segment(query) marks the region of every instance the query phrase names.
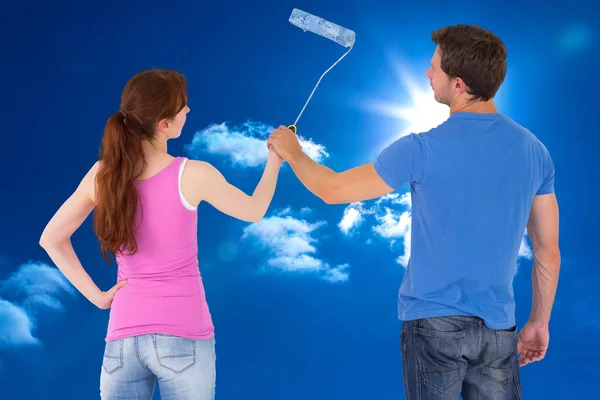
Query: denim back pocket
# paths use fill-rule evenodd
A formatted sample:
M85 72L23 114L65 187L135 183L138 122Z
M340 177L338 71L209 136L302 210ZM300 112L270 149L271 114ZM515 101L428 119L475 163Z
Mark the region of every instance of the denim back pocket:
M463 342L466 334L466 330L452 331L443 331L418 327L414 327L413 330L417 356L419 371L425 385L441 393L445 392L457 383L462 377L459 360L462 354Z
M516 362L517 355L518 333L516 327L510 330L494 330L495 342L495 346L494 359L490 360L486 366L482 369L482 375L489 380L501 386L505 390L509 390L510 380L514 372L513 367Z
M106 344L102 364L105 371L110 374L123 367L123 339L115 339L117 340L108 341Z
M177 336L162 334L153 334L154 347L157 355L158 363L163 367L176 373L180 373L192 366L195 362L195 344L194 340Z

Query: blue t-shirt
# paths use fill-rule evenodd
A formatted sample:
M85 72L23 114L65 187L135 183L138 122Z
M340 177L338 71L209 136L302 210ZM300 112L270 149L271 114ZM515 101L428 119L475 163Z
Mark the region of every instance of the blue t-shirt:
M412 202L411 255L399 290L398 311L401 320L453 315L479 316L491 329L506 329L515 325L515 306L513 292L513 282L520 245L524 236L532 202L534 196L552 193L554 189L554 166L547 149L533 134L504 115L457 112L438 127L424 133L404 136L385 148L373 163L376 171L386 183L396 189L409 182Z

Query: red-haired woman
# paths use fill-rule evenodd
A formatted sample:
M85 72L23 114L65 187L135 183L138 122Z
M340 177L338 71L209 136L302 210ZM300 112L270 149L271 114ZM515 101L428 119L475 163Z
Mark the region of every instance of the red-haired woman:
M101 147L99 160L87 173L76 190L60 208L45 228L40 243L63 274L87 299L101 309L111 308L100 382L101 398L151 399L157 380L162 399L213 399L215 390L215 347L213 326L198 265L197 226L197 205L204 200L222 212L244 221L258 222L264 217L273 196L281 163L279 156L271 149L263 175L251 197L230 184L209 163L168 155L166 141L179 137L189 111L187 104L186 78L178 72L155 69L138 73L128 82L122 94L120 108L107 121ZM103 256L108 261L108 252L115 255L118 267L118 283L106 292L101 291L82 267L71 245L70 237L94 209L94 230L100 242Z

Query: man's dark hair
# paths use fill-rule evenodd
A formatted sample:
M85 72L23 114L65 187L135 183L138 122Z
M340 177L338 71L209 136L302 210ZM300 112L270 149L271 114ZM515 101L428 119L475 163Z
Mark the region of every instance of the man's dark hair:
M432 33L432 39L439 47L441 55L441 68L451 78L460 77L468 87L467 93L473 96L473 99L486 101L493 98L504 80L507 69L506 59L507 55L506 47L500 38L489 31L477 26L469 25L455 25L441 28Z

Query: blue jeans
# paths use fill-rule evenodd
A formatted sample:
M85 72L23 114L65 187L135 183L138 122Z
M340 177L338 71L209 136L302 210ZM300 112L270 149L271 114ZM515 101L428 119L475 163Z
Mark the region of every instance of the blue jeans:
M194 340L165 334L149 334L110 341L106 343L102 366L100 385L101 398L105 400L120 399L129 399L150 400L153 395L156 383L158 384L162 400L213 400L215 395L216 361L214 338L206 340Z
M402 365L406 399L411 400L457 400L460 394L464 400L484 399L489 400L521 400L521 394L517 347L518 334L515 326L508 330L496 330L487 328L482 319L474 317L449 316L406 321L402 323L401 343Z

